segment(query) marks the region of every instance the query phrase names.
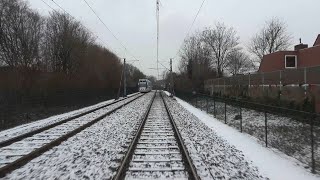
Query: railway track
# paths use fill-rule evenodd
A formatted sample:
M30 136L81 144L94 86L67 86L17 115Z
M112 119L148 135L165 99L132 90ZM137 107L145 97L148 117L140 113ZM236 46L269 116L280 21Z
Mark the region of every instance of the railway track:
M199 179L188 153L173 119L163 98L160 93L156 93L156 95L149 107L139 128L129 147L127 152L113 179L117 180L120 179L193 179Z
M133 96L119 100L113 102L93 109L79 114L58 122L49 125L26 133L20 135L7 140L0 143L0 177L4 177L8 173L22 166L31 160L39 156L50 149L78 133L94 124L100 120L126 105L142 96L141 93Z

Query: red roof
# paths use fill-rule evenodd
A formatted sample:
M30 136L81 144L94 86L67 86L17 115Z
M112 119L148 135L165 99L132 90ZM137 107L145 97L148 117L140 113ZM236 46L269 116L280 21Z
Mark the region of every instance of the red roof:
M320 34L319 34L313 46L315 46L320 45Z

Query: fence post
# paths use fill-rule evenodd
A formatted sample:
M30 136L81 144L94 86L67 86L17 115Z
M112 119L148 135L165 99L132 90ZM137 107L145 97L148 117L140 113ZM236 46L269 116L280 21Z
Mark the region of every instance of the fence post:
M224 95L226 95L226 91L225 93L226 89L225 78L224 79Z
M206 111L208 114L209 109L208 111L208 98L206 98Z
M248 95L250 98L250 92L251 84L250 80L251 82L250 72L248 75L248 81L249 79L248 86Z
M267 113L265 109L265 144L267 148L268 146L268 139L267 136L268 138L267 134L268 132L267 125Z
M280 85L279 89L280 91L280 95L279 96L281 100L282 90L282 71L280 71L280 83L279 81Z
M264 96L265 86L265 80L264 73L262 73L262 82L263 90L263 94Z
M304 92L306 98L307 92L307 70L305 66L304 69Z
M225 120L225 124L227 124L227 120L226 111L227 111L226 106L226 101L223 102L225 102L224 106Z
M314 117L311 118L310 128L311 126L310 133L311 131L310 135L311 137L310 136L311 140L311 157L312 169L312 173L315 173L315 165L314 150Z
M214 117L216 117L216 101L213 97L214 103Z
M195 96L195 101L196 101L195 106L197 109L198 105L198 98L196 94Z
M218 89L219 94L221 92L220 85L220 77L218 80L218 87L217 85Z
M239 105L240 109L240 131L242 134L242 110L241 105Z

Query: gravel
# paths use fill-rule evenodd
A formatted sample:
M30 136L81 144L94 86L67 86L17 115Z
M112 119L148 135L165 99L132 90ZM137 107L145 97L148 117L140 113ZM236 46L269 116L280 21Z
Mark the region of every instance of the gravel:
M127 147L130 142L141 119L154 93L149 93L144 96L123 107L114 113L88 128L77 134L61 144L48 151L42 155L34 159L27 164L7 175L4 179L110 179L115 173L116 169L120 164L120 162L126 151Z
M25 124L9 129L2 131L0 131L0 142L7 140L13 137L18 136L25 133L44 127L54 123L62 121L70 117L75 116L79 114L96 108L102 106L106 105L110 103L115 100L109 100L94 105L77 110L62 114L58 115L52 116L48 118L36 121L31 123ZM136 95L136 93L133 94L129 97Z
M181 134L189 153L201 179L247 179L245 180L254 179L269 179L262 176L258 169L252 163L246 159L242 152L237 149L219 136L212 130L209 128L196 117L184 108L174 100L166 96L166 101L168 104L169 108Z

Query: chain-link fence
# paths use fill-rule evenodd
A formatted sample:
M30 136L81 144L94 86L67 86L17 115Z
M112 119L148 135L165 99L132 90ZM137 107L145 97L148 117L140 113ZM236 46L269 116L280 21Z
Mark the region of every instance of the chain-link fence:
M288 69L280 71L271 72L263 73L257 73L245 75L241 75L229 77L215 79L205 80L205 91L210 93L211 95L216 94L227 95L225 96L244 97L265 98L265 97L294 102L300 105L306 98L313 99L315 106L317 112L320 112L320 65L315 67L310 67L294 69Z
M300 161L301 165L315 173L320 173L320 150L319 146L320 124L319 114L300 111L278 107L265 105L236 99L217 97L206 95L177 92L177 96L199 108L211 114L222 122L237 129L241 132L249 134L256 138L259 142L265 146L275 148Z

